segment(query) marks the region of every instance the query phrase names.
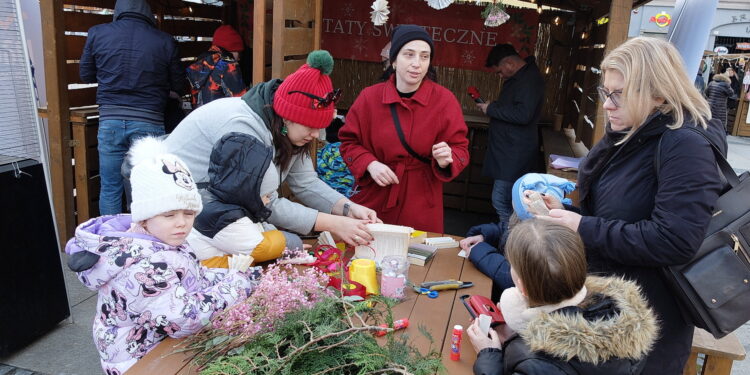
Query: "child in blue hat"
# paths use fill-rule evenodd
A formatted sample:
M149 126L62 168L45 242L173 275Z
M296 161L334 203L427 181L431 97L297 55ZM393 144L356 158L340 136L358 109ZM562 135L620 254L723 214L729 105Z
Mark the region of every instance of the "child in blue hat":
M568 180L548 174L528 173L517 180L514 184L512 190L512 202L514 211L509 220L496 223L481 224L470 228L466 235L466 238L460 241L460 247L466 252L469 259L481 272L493 280L492 294L491 299L497 303L503 290L514 286L510 273L510 266L504 255L505 243L511 230L518 222L532 218L538 213L533 208L533 204L528 197L532 191L539 193L547 206L551 207L572 203L564 195L571 193L575 188L575 184ZM532 203L532 208L528 207Z

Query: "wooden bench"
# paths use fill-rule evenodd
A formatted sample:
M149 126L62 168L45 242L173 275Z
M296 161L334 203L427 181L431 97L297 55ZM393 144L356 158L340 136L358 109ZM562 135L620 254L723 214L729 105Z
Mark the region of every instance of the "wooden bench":
M542 147L544 153L546 169L546 173L567 179L573 182L577 182L577 171L567 171L555 169L550 167L550 155L553 154L564 156L577 157L583 157L589 152L581 142L575 142L575 134L573 129L562 129L558 132L551 127L540 127ZM574 205L578 206L578 194L577 190L567 196L572 200Z
M694 375L698 374L698 355L702 353L705 357L700 375L730 375L733 361L745 359L746 354L744 348L735 335L731 334L717 340L709 333L702 329L696 328L694 334L691 354L682 375Z

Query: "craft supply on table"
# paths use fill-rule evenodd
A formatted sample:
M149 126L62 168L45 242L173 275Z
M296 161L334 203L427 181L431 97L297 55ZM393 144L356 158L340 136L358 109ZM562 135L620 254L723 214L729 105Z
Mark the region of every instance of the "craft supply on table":
M374 238L368 245L359 245L355 247L355 258L372 259L379 265L384 257L390 255L394 255L407 256L411 233L415 230L410 227L396 225L382 224L366 224L367 230Z
M420 244L424 242L424 241L427 237L427 233L423 231L415 230L415 231L411 233L410 242L410 244Z
M429 238L426 238L424 242L425 244L439 248L447 248L458 247L459 245L457 241L451 237L433 237Z
M487 297L479 295L462 295L460 298L467 309L472 318L476 319L479 315L484 314L490 316L492 319L491 325L492 327L505 322L504 318L501 311L498 306Z
M402 318L404 319L400 319L393 322L393 327L394 331L407 328L409 326L409 322L408 318ZM389 332L385 330L376 330L375 332L374 330L374 335L379 337L385 335ZM389 328L390 327L386 324L381 324L377 327L385 328Z
M492 319L491 317L485 314L480 314L478 318L477 317L478 323L478 327L481 333L486 336L489 334L489 330L491 325Z
M549 155L550 160L549 164L551 168L564 170L569 171L577 171L580 163L584 157L578 157L580 158L559 155L553 154Z
M408 274L409 262L406 257L393 255L384 257L381 263L381 294L386 297L400 299L405 298L405 291Z
M414 265L423 266L432 258L437 250L437 247L429 245L423 244L411 244L408 248L408 252L407 254L409 262Z
M365 286L367 294L379 294L379 290L376 275L376 265L374 260L370 259L354 259L349 266L349 278L351 281L355 281Z
M454 361L460 360L460 352L463 329L462 325L455 325L453 331L451 339L451 344L450 359Z
M358 296L366 299L366 289L364 285L355 281L350 281L342 285L342 281L340 278L333 276L329 277L329 282L328 286L330 286L337 290L341 290L343 296Z
M473 282L468 282L460 281L453 279L446 280L434 281L420 283L420 288L425 288L429 290L439 291L444 290L453 290L457 289L468 288L474 286Z

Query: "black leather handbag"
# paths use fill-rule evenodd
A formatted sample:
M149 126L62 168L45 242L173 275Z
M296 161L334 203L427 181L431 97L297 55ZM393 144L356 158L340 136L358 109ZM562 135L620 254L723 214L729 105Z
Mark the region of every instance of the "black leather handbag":
M720 151L707 137L696 128L686 127L704 137L711 144L719 168L727 183L725 188L715 204L714 211L701 246L692 259L685 264L663 268L663 275L680 302L686 320L709 332L718 339L732 332L750 319L750 179L747 172L738 177ZM655 171L659 176L661 138L655 156Z

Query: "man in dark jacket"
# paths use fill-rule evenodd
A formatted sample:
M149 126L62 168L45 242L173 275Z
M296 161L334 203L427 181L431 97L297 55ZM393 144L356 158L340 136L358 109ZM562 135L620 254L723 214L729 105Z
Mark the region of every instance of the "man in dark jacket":
M486 67L490 68L504 80L502 90L497 100L491 103L477 103L478 108L490 117L489 134L489 144L483 168L483 175L495 179L492 195L492 203L498 214L500 221L507 221L512 213L511 198L511 189L514 182L523 175L534 170L537 161L538 147L538 136L537 125L541 112L544 95L544 80L532 56L522 59L511 44L501 44L493 47L487 58Z
M113 22L94 26L89 30L83 53L80 60L80 76L84 83L98 83L96 102L99 106L98 148L99 152L101 186L99 206L101 215L121 213L122 209L123 182L120 171L125 154L135 138L151 135L164 135L164 111L170 90L182 93L185 83L185 73L181 66L176 42L170 35L156 29L153 14L145 0L116 0Z

